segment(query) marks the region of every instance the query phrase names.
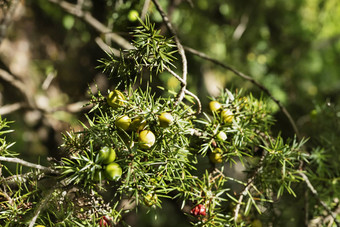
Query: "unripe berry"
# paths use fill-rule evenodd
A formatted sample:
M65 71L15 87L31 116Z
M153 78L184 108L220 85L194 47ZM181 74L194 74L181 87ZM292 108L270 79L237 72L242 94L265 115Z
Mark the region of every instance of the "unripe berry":
M128 116L124 115L116 119L115 124L118 128L125 130L125 131L129 129L131 123L131 119Z
M115 90L111 92L110 92L108 96L107 97L107 102L111 107L116 108L117 108L124 105L125 97L122 92L118 91L120 90Z
M101 148L98 154L98 158L99 162L101 162L105 164L108 164L114 161L116 157L116 153L114 149L111 146L110 148L105 146Z
M169 113L162 113L158 116L159 122L161 127L167 127L172 124L174 120L172 115Z
M224 123L232 123L233 117L234 117L232 111L228 109L224 109L223 111L222 109L221 116L221 117Z
M211 112L216 112L220 110L222 106L218 101L211 101L209 104L209 108Z
M150 149L154 144L156 139L155 136L152 131L148 130L144 130L140 132L139 137L139 143L141 148L144 149Z
M105 169L105 172L108 180L116 180L120 178L122 174L122 170L120 166L119 165L119 164L113 162L109 164L108 164Z
M217 136L217 139L222 140L226 140L227 138L227 136L225 132L221 131L217 134L216 138Z

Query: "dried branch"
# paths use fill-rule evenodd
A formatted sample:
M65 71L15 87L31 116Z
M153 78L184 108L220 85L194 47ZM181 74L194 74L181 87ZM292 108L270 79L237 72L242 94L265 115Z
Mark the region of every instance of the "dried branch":
M338 222L336 217L330 209L325 202L322 201L318 193L309 180L309 179L305 174L304 172L300 171L299 174L304 180L307 186L312 193L318 201L327 212L333 219L337 227L340 227L340 223Z
M28 162L18 158L13 158L0 156L0 161L2 161L14 163L20 164L20 165L32 168L41 170L47 173L50 173L56 174L60 173L56 170L52 168L46 167L41 165Z
M255 85L267 94L278 106L288 119L294 131L298 138L301 138L300 135L299 131L292 117L285 107L281 104L281 102L274 97L269 90L260 83L255 80L251 77L233 68L233 67L223 63L205 54L189 47L185 47L185 49L189 52L202 58L210 61L217 65L218 65L232 72L236 75L244 79L249 81Z

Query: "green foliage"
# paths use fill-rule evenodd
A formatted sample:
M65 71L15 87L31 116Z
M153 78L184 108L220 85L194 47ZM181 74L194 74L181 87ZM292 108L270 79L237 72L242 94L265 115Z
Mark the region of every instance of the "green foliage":
M49 226L94 226L104 219L112 225L129 226L128 215L147 212L156 219L158 211L163 212L170 203L182 214L184 222L194 226L252 226L259 222L258 217L262 217L265 224L276 224L271 220L265 220L266 215L275 217L280 202L286 198L301 198L301 171L305 168L307 175L320 193L320 198L325 199L333 210L339 206L334 198L339 198L339 156L335 155L339 147L339 107L330 103L317 105L309 117L311 140L287 139L279 133L284 123L275 121L273 101L257 93L222 90L218 96L208 98L220 103L220 107L213 111L195 115L194 107L199 101L186 92L184 101L178 102L176 93L154 86L151 80L153 76L157 78L170 69L174 71L179 62L176 58L175 42L156 29L150 18L157 19L159 13L151 10L149 15L131 33L133 49L121 51L119 57L108 53L106 59L100 59L100 67L110 80L110 89L121 92L124 98L110 106L107 101L107 96L112 90L90 92L90 111L85 115L86 121L80 122L81 129L64 133L58 156L47 170L36 166L23 169L24 164L18 162L16 173L1 163L0 225L9 226L27 225L35 217L37 223ZM184 42L199 46L220 60L227 60L249 72L262 84L270 85L269 90L282 101L290 102L284 89L302 85L304 93L299 102L318 93L304 75L297 80L294 75L310 72L316 82L322 60L312 43L312 35L317 33L316 25L304 24L301 19L313 20L301 7L306 4L317 15L317 1L308 2L267 1L254 3L234 1L223 4L219 1L206 2L197 0L197 9L189 16L187 7L181 5L172 16L172 20L180 27L179 34ZM143 8L141 2L126 2L106 1L106 5L116 9L109 21L119 29L126 26L123 22L131 9ZM9 150L14 143L7 143L4 135L10 132L7 121L0 118L0 150L1 160L5 162L16 154ZM62 19L64 29L74 33L73 28L81 28L81 21L58 11L53 17ZM116 158L106 162L100 157L102 148L114 149ZM309 199L315 209L309 213L319 218L324 209L315 200ZM167 113L173 117L173 122L164 125L159 122L159 115ZM330 26L319 35L318 40L334 33L334 27ZM128 118L125 130L117 126L117 119ZM323 91L335 79L330 75L327 81L321 81ZM193 66L188 71L194 75L207 66L197 67ZM245 26L244 34L236 34L237 24ZM218 21L204 20L212 15L217 15ZM152 133L151 139L142 134L146 131ZM329 69L331 75L337 70L335 66ZM329 56L329 52L323 48L322 54ZM221 74L218 69L209 69L214 73ZM280 51L288 53L287 57L280 55ZM52 11L45 3L42 8ZM325 17L323 24L332 19ZM94 6L89 3L87 10ZM189 77L188 88L192 85ZM287 77L278 79L281 74ZM171 95L165 96L163 90ZM107 169L110 165L116 168ZM201 31L207 26L206 32Z
M175 45L173 41L160 34L160 30L155 29L155 25L151 23L149 17L146 17L144 22L140 20L141 26L136 27L132 34L134 38L133 44L134 48L130 50L122 51L120 56L118 57L113 54L107 53L109 58L100 60L101 65L97 68L103 68L103 72L108 73L110 77L121 78L121 81L134 81L137 75L142 74L144 68L153 71L157 74L164 71L164 68L173 66L172 61L177 59L172 55L178 51L172 50Z
M8 143L6 142L6 138L7 137L3 136L9 133L13 132L13 130L6 130L6 128L9 128L9 124L13 122L9 122L5 119L2 119L1 115L0 118L0 155L3 156L12 156L15 154L8 149L14 145L14 143Z

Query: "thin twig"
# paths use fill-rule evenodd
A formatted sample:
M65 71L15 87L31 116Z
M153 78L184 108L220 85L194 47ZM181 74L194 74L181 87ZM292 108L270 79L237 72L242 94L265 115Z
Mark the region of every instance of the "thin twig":
M175 105L176 105L182 101L184 97L186 89L187 73L187 61L184 49L178 37L176 32L168 18L166 14L159 3L158 0L152 0L155 5L157 9L161 15L168 29L174 38L178 51L182 59L182 78L185 82L184 84L181 80L181 88L177 96L177 101L176 99Z
M142 11L141 16L141 20L144 21L146 15L151 1L149 0L145 0Z
M258 173L262 170L263 166L262 163L266 155L266 153L265 151L261 157L260 161L259 161L257 169L255 170L252 177L248 179L246 187L243 190L240 194L240 196L238 200L238 202L235 208L234 219L235 224L237 221L238 216L240 209L244 196L246 196L248 192L252 185L252 184L256 177Z
M5 105L1 107L0 108L0 115L4 115L9 114L18 110L22 108L23 107L23 103L17 102L19 103L16 103Z
M333 219L337 227L340 227L340 223L338 222L336 217L324 201L322 201L318 193L309 180L309 179L305 174L304 172L300 171L299 174L304 180L307 186L312 193L318 201L327 212Z
M41 170L48 173L51 173L55 174L59 173L58 171L51 168L47 167L41 165L28 162L18 158L13 158L0 156L0 161L10 162L12 163L16 163L21 165L24 166Z
M288 119L293 128L294 131L298 138L301 138L300 135L299 131L292 117L285 107L281 104L281 102L274 97L268 89L258 82L251 77L233 68L233 67L223 63L213 58L212 58L205 54L189 47L185 47L185 49L189 52L202 58L210 61L232 72L236 75L244 79L249 81L258 87L268 95L278 106Z
M196 102L197 106L197 110L196 114L199 114L201 112L202 106L199 98L194 94L188 90L186 88L185 93L191 96L195 99L197 103Z
M41 212L46 206L49 202L54 192L59 185L57 183L54 187L49 190L46 197L41 201L39 205L35 211L34 215L29 224L29 227L33 227L38 217Z
M185 82L176 72L172 71L169 67L165 66L164 68L173 76L179 81L183 84L186 84L186 80Z
M72 4L68 2L59 0L49 0L49 1L58 5L62 8L67 12L77 17L82 19L87 23L97 30L99 32L107 35L109 38L120 46L126 49L133 49L133 46L125 39L117 34L112 32L113 31L100 22L95 18L88 12L85 12L80 9L76 4Z
M25 84L10 73L2 69L0 69L0 78L1 78L19 90L24 96L26 100L30 106L34 107L36 106L34 100L31 99L30 96L27 91L27 87Z

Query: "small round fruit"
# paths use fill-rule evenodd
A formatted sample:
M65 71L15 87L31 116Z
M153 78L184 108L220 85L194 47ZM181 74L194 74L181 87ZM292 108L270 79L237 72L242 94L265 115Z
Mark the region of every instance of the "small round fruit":
M227 109L223 109L225 110L222 110L221 115L221 117L224 123L232 123L232 121L234 116L231 110Z
M128 14L128 17L129 21L133 22L137 20L139 16L139 15L138 11L134 10L130 10Z
M109 164L105 167L105 170L106 176L108 180L116 180L120 178L122 174L122 170L120 166L119 165L119 164L113 162Z
M118 90L113 90L115 91L112 91L108 94L107 98L107 102L111 107L116 108L117 108L124 105L125 99L125 95L124 97L123 93Z
M155 136L152 131L148 130L142 130L139 135L139 139L140 147L143 149L150 149L154 144L156 139Z
M209 158L211 162L216 164L218 163L222 163L223 159L221 158L223 158L222 154L222 150L220 148L216 148L209 154Z
M209 104L210 111L212 112L216 112L220 110L222 106L218 101L211 101Z
M115 150L111 147L106 147L106 146L101 148L98 154L98 160L103 163L106 164L108 164L112 162L116 159L116 154Z
M34 227L46 227L43 225L37 225Z
M99 224L99 226L102 227L111 226L109 218L105 216L104 216L100 219Z
M226 140L227 138L227 136L225 132L224 131L220 131L217 135L217 137L216 135L217 139L222 140Z
M125 131L129 129L131 123L131 119L128 116L124 115L119 117L118 117L115 122L115 125L119 128L125 130Z
M146 125L146 122L144 118L140 116L132 120L130 127L130 129L134 131L138 131L143 130Z
M161 113L158 117L159 121L161 127L166 127L170 126L173 122L174 120L173 116L169 113L163 112L165 113Z
M144 196L144 202L147 206L151 206L156 204L158 199L157 194L154 194L150 192L149 194L148 192L148 194Z

